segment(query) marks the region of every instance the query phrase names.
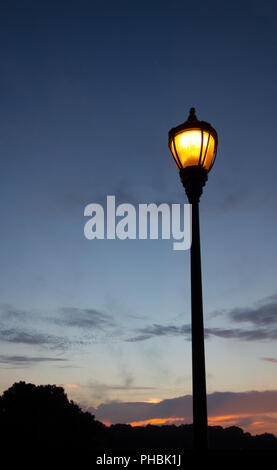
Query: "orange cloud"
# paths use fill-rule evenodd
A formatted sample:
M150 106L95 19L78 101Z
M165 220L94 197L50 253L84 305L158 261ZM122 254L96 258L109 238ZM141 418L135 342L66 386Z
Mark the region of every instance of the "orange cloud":
M143 403L159 403L163 400L156 398L151 398L148 400L144 400Z
M252 434L259 434L268 432L270 433L277 434L277 413L263 414L264 413L256 414L245 413L243 414L239 414L219 416L209 417L208 420L208 424L212 426L217 425L224 427L234 426L238 426Z
M156 425L161 425L165 423L172 422L173 425L177 420L177 422L181 420L182 421L184 420L181 418L163 418L165 419L159 418L152 418L154 419L150 419L143 421L139 421L128 423L132 426L144 426L149 424Z
M268 390L270 391L232 392L215 392L208 395L208 407L209 425L215 425L224 427L237 426L250 433L259 434L266 432L277 434L277 390ZM162 400L151 399L143 402L114 402L102 403L93 412L100 421L110 423L128 423L133 426L172 424L178 425L188 423L192 423L193 419L192 414L192 398L190 394L185 396Z
M223 427L238 426L249 432L253 434L261 434L267 432L276 433L277 423L277 413L273 413L265 415L241 414L225 415L221 416L213 416L208 418L208 422L209 426L221 426ZM155 418L144 420L138 421L134 421L129 423L132 427L139 426L154 425L173 424L178 425L182 424L186 424L184 418L180 417L176 417L174 418Z

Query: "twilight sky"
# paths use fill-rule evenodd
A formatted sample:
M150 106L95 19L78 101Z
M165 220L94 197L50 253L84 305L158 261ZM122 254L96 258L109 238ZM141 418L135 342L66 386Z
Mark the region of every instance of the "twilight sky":
M190 271L188 251L172 251L172 240L87 240L84 236L84 207L91 202L105 204L107 195L115 195L117 203L186 203L186 197L167 145L168 130L186 120L190 106L195 106L198 118L212 123L219 135L218 156L201 200L201 233L204 307L206 332L206 362L210 422L223 425L238 424L252 432L277 432L277 340L276 157L277 8L274 1L197 1L110 1L79 0L19 1L2 2L0 10L0 144L1 148L0 341L1 392L20 379L38 384L55 383L64 386L69 396L107 422L191 421Z

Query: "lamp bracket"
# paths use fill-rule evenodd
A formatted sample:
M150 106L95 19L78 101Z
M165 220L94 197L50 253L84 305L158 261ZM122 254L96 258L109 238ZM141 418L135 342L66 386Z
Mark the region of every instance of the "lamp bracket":
M187 196L190 204L197 203L199 202L206 182L208 178L208 171L200 166L188 166L180 170L180 177L183 185L186 191Z

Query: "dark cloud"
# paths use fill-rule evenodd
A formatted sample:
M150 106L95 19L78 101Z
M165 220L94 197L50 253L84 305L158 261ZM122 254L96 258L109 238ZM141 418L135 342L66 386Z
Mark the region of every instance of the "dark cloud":
M221 328L205 328L205 338L216 337L226 339L236 339L246 341L271 340L277 339L277 329L267 329L263 328L257 329ZM125 340L128 342L132 342L143 341L154 337L169 336L180 336L187 340L191 340L191 329L190 325L182 325L178 326L174 325L161 325L155 324L144 328L136 329L136 335Z
M96 329L94 328L101 329L105 327L111 327L116 326L112 316L95 309L90 308L86 309L68 307L61 309L61 315L54 320L58 324L70 327L74 327L90 329Z
M49 334L45 334L34 331L29 331L17 328L11 328L9 329L0 329L0 341L18 344L35 345L50 346L59 349L64 349L68 343L68 339Z
M277 340L277 329L272 330L270 329L232 329L210 328L205 328L205 336L208 337L214 336L216 337L228 339L236 339L246 341L272 340Z
M103 403L98 406L96 413L96 417L101 420L107 421L113 423L124 423L154 419L176 418L186 417L190 423L192 419L192 399L190 395L185 397L177 398L163 401L159 403L131 402L115 402Z
M151 338L151 335L137 335L139 336L134 336L126 339L125 341L128 342L137 342L147 340Z
M232 392L216 392L208 396L208 409L210 416L234 414L263 413L272 413L277 412L277 390L270 391L264 391L260 392L256 391L242 392L238 393Z
M1 319L0 328L0 341L18 344L22 344L47 347L55 349L65 349L73 345L80 345L89 344L100 340L105 341L105 334L103 337L103 331L107 334L113 332L116 325L112 316L93 308L84 309L72 307L66 307L48 315L41 313L31 311L25 311L15 308L10 305L2 305L0 315ZM74 328L82 329L81 333L65 332L65 328ZM52 333L53 327L60 327L61 331L60 335L56 334L57 328L55 328L54 334ZM102 335L98 338L95 336L97 331Z
M190 394L186 396L163 400L159 403L131 402L112 402L100 404L95 411L96 417L101 420L107 421L113 423L124 423L154 419L168 419L172 418L183 419L187 422L192 422L192 398ZM246 415L277 412L277 390L258 392L254 391L238 393L226 392L215 392L207 396L209 417L225 416L232 415Z
M135 330L137 334L136 336L126 339L127 342L131 342L142 341L149 339L153 337L168 336L179 336L181 335L186 337L190 335L191 329L189 325L175 326L177 325L163 325L155 324L146 327L137 329Z
M1 320L3 325L12 325L24 322L25 327L27 322L32 324L40 322L47 324L53 324L70 327L91 328L100 328L110 326L116 326L112 316L99 310L92 308L65 307L58 310L51 315L45 315L44 313L38 312L18 310L9 305L2 305L1 310Z
M218 328L214 327L205 329L205 338L216 337L226 339L236 339L244 341L277 340L277 294L275 293L263 299L256 303L255 307L243 308L236 308L228 311L223 309L223 314L233 322L241 323L246 322L255 326L255 328ZM135 330L135 335L126 339L126 341L131 342L143 341L154 337L169 336L181 336L190 341L190 325L161 325L156 324ZM215 312L212 316L217 316L219 312Z
M14 343L22 343L34 345L40 344L51 343L53 342L53 337L49 335L44 334L35 332L29 332L14 328L9 329L2 329L0 332L0 340L9 342Z
M0 363L2 364L6 364L24 366L32 365L37 363L50 362L63 362L68 360L64 358L49 357L45 357L37 356L33 357L29 356L5 355L0 355Z
M275 294L266 298L259 302L257 306L249 308L237 308L229 311L228 315L232 321L239 322L248 322L258 326L262 326L277 325L277 295Z
M122 337L122 330L111 315L94 308L86 308L68 307L62 308L52 316L37 316L32 312L26 312L5 305L2 309L2 322L0 332L0 340L15 343L34 345L46 345L58 348L65 348L72 344L88 344L92 342L105 341ZM256 341L277 340L277 295L275 294L260 301L253 308L237 308L225 312L226 317L237 323L247 322L255 326L255 328L234 328L210 327L205 328L205 338L215 337L225 339L235 339L243 341ZM156 337L182 337L186 340L191 340L191 328L190 324L178 325L170 324L168 325L154 324L133 330L135 334L127 336L124 341L129 342L135 342L144 341ZM77 341L69 334L60 336L28 330L28 323L34 325L36 320L42 322L68 328L78 328L82 330L81 336L77 333ZM17 326L21 321L22 327Z

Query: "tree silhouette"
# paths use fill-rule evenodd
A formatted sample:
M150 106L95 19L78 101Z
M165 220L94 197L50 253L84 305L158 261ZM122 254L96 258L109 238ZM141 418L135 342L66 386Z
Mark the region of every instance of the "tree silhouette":
M33 384L23 382L15 383L15 384L4 392L0 399L0 427L1 443L6 446L17 445L37 447L46 449L49 448L86 448L90 449L101 444L102 433L105 428L103 424L95 420L93 415L87 412L83 412L80 407L73 402L68 400L63 388L52 385L41 385L37 386Z

